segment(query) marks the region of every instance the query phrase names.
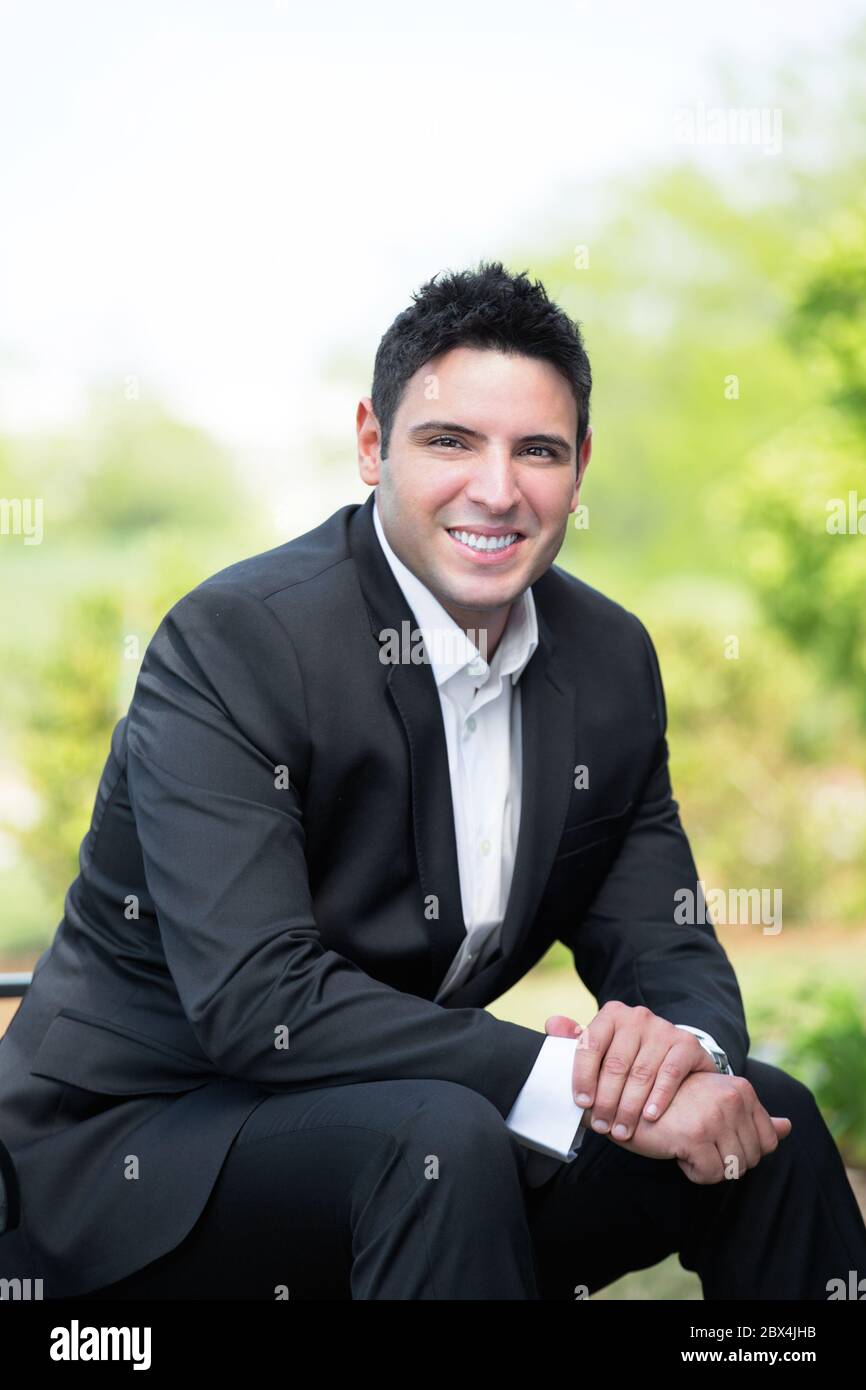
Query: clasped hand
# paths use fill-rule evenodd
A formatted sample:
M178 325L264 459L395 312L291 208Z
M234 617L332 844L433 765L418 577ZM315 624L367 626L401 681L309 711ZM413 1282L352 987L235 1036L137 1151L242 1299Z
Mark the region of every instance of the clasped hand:
M729 1177L740 1177L791 1132L790 1118L769 1116L747 1078L720 1074L696 1036L653 1014L648 1008L609 1000L586 1028L562 1014L549 1017L544 1028L548 1035L577 1038L572 1081L574 1100L585 1109L581 1124L606 1134L623 1148L653 1158L675 1158L685 1175L694 1183L714 1183Z

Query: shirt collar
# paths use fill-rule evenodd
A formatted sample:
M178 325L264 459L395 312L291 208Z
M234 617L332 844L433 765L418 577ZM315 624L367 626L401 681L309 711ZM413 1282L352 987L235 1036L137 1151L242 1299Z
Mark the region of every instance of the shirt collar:
M386 559L417 621L438 688L458 672L467 670L477 684L480 676L483 684L489 675L510 676L515 685L538 645L538 627L535 603L531 588L527 588L512 605L505 630L489 664L483 660L477 647L420 580L396 555L386 538L379 514L377 496L374 495L373 517L375 530Z

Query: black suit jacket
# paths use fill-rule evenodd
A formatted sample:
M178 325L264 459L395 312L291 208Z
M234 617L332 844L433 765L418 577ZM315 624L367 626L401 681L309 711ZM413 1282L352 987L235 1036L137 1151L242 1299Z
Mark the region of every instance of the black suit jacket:
M0 1135L14 1159L20 1183L20 1224L0 1240L0 1275L44 1278L46 1297L84 1292L130 1273L178 1244L200 1214L234 1136L255 1106L271 1093L389 1078L442 1078L477 1090L506 1116L544 1043L544 1032L496 1019L483 1008L522 977L558 938L572 949L577 972L601 1004L613 998L710 1031L742 1072L749 1042L738 984L711 925L674 925L674 893L698 879L668 778L664 696L653 645L637 617L554 565L534 586L540 644L522 675L524 798L513 882L498 950L442 1005L433 999L464 933L445 735L431 666L382 664L379 633L416 622L374 536L371 495L365 504L344 506L312 532L216 573L173 606L148 646L128 713L116 726L64 916L0 1047ZM589 767L589 789L575 788L575 767Z

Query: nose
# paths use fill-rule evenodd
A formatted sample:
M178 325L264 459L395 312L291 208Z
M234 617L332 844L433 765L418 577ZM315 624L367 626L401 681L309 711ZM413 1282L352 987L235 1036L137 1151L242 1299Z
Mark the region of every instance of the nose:
M467 500L476 503L494 515L504 514L516 508L521 498L514 461L508 448L490 449L475 461L471 479L466 488Z

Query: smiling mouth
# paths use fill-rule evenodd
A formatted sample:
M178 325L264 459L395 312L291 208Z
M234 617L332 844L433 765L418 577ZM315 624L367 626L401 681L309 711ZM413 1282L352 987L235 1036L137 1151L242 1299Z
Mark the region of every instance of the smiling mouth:
M495 562L513 555L525 537L518 531L512 531L498 535L486 535L476 531L460 528L445 528L459 549L476 560L488 563Z

